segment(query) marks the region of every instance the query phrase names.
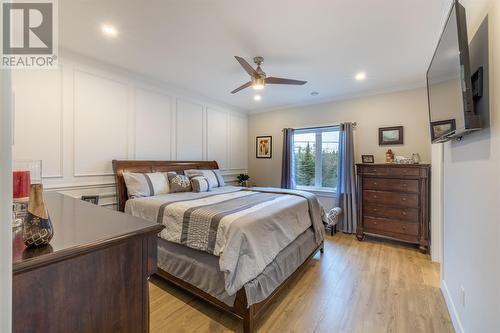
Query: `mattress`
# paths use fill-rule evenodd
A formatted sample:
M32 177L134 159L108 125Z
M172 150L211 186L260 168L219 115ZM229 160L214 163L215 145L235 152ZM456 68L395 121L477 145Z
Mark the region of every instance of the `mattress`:
M219 267L219 258L206 252L199 251L158 238L158 264L159 268L180 279L206 292L229 306L233 306L237 294L230 295L226 292L223 273ZM297 269L309 256L317 246L313 229L309 228L299 236L279 253L271 263L255 278L244 285L247 298L248 305L256 304L265 299Z

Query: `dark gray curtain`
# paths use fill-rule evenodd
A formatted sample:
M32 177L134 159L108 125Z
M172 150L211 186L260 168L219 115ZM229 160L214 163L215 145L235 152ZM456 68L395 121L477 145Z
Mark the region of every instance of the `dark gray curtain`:
M294 129L290 128L284 128L283 131L283 144L282 167L281 188L294 189L295 187L294 169L293 146L293 139Z
M357 202L354 159L355 161L353 137L353 123L344 123L340 125L339 142L338 174L337 185L337 194L336 192L338 206L342 208L342 214L340 224L341 230L346 233L356 233L357 215Z

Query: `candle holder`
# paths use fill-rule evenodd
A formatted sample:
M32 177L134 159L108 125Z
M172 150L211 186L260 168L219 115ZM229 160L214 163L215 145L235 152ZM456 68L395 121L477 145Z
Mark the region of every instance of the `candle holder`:
M30 190L30 184L41 184L42 180L42 162L39 160L33 160L29 161L25 160L17 160L13 162L13 228L20 227L26 217L28 209Z

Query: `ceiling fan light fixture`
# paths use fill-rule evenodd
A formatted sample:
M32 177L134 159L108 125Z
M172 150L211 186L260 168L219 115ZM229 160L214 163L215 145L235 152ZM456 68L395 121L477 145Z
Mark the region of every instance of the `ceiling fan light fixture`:
M252 78L252 88L255 90L260 90L264 89L265 85L265 78Z

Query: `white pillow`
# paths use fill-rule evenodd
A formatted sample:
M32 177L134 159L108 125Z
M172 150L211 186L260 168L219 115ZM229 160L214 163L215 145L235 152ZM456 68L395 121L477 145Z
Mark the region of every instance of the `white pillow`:
M210 184L210 188L213 188L225 186L225 183L221 173L220 170L216 169L203 170L195 169L189 169L191 170L186 170L185 169L184 174L190 178L197 176L202 176L208 179L208 180Z
M129 198L134 198L145 197L169 193L169 185L168 178L166 174L160 172L152 173L134 173L124 172L123 175L124 179L127 189Z

